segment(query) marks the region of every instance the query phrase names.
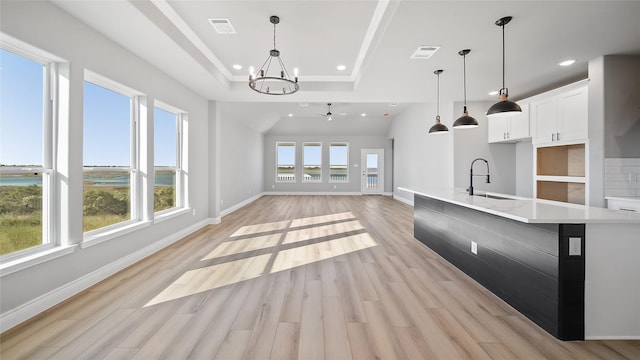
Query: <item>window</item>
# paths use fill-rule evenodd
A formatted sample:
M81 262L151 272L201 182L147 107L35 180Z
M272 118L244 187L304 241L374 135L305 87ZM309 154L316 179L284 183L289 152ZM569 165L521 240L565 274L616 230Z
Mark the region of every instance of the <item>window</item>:
M329 162L330 160L329 169L329 182L349 182L349 167L348 169L349 161L349 147L348 143L331 143L330 145Z
M52 66L40 60L36 61L18 49L14 52L0 48L0 62L2 66L0 70L0 121L0 255L5 255L51 243L49 224L52 168L51 130L52 124L49 102L49 82Z
M277 155L276 161L277 165L276 172L276 182L295 182L295 152L296 144L291 142L276 142Z
M181 146L182 118L184 115L164 104L157 103L154 109L154 211L157 212L178 207L183 207L181 195L181 173Z
M135 98L106 88L108 82L100 78L99 84L85 80L84 87L83 160L84 164L83 173L83 228L85 232L137 218L136 193L136 171L136 130L134 116Z
M321 174L322 170L322 144L314 142L315 143L303 143L303 182L321 182L322 180Z

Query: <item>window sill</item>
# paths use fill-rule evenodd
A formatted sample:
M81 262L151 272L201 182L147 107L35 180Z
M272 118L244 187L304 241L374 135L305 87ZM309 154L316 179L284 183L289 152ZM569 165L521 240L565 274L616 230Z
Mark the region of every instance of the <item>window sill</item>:
M159 223L179 216L187 214L193 211L191 208L172 208L174 209L170 209L159 212L154 214L154 223Z
M0 263L0 278L10 274L41 264L72 253L78 245L72 245L61 247L58 246L31 254L26 256L14 259L10 261Z
M151 225L151 220L146 220L144 221L137 221L134 223L119 226L113 229L109 229L93 231L89 232L84 235L83 240L81 244L81 248L87 248L126 234L133 232Z
M318 180L316 181L304 181L301 183L310 184L318 184L323 183L322 180Z
M348 180L331 180L327 183L350 183L350 181Z

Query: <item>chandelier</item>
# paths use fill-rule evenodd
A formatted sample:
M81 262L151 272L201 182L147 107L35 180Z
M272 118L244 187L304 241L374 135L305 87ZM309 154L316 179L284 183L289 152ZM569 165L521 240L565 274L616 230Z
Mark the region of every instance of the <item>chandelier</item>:
M270 16L270 22L274 25L273 47L265 61L256 74L251 73L249 76L249 85L251 89L262 94L273 95L287 95L295 93L299 90L298 79L297 74L294 74L294 80L292 80L280 56L280 51L276 49L276 25L280 20L278 16ZM280 66L280 72L279 76L270 76L269 72L273 59L277 59L276 63Z

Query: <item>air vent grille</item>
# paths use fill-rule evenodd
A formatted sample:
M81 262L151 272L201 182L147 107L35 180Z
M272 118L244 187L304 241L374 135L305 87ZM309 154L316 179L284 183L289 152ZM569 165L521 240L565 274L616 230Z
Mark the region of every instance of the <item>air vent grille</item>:
M235 34L236 32L233 26L230 22L229 19L223 18L210 18L208 20L218 34Z
M441 48L438 46L421 45L418 48L413 54L410 58L413 59L429 59Z

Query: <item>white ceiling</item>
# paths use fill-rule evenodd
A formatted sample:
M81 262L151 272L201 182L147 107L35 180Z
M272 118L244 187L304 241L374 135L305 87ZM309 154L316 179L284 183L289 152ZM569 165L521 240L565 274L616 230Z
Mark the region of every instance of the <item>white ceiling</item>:
M494 22L507 14L515 19L506 26L506 82L511 98L516 100L586 76L588 61L602 55L625 54L640 55L640 1L378 1L374 0L206 1L145 0L79 1L52 0L58 6L175 78L206 98L223 102L225 110L259 131L283 134L386 134L391 119L412 102L436 102L436 69L442 69L440 94L442 103L462 100L462 57L456 53L467 47L472 51L467 57L467 101L495 101L487 92L501 88L501 63L502 31ZM277 15L282 19L277 28L276 45L289 72L299 68L300 92L287 96L269 96L256 93L248 88L248 67L262 65L273 45L273 26L269 21L270 15ZM229 18L238 34L218 35L209 23L208 18ZM420 45L438 45L440 49L430 60L415 60L409 58ZM326 102L333 102L333 114L347 113L330 122L317 114L326 113ZM569 67L558 67L558 61L575 58L576 63ZM243 70L232 69L234 64L243 65ZM343 72L335 68L340 64L347 66ZM300 107L301 102L309 102L309 107ZM398 107L390 107L388 103L400 103Z

